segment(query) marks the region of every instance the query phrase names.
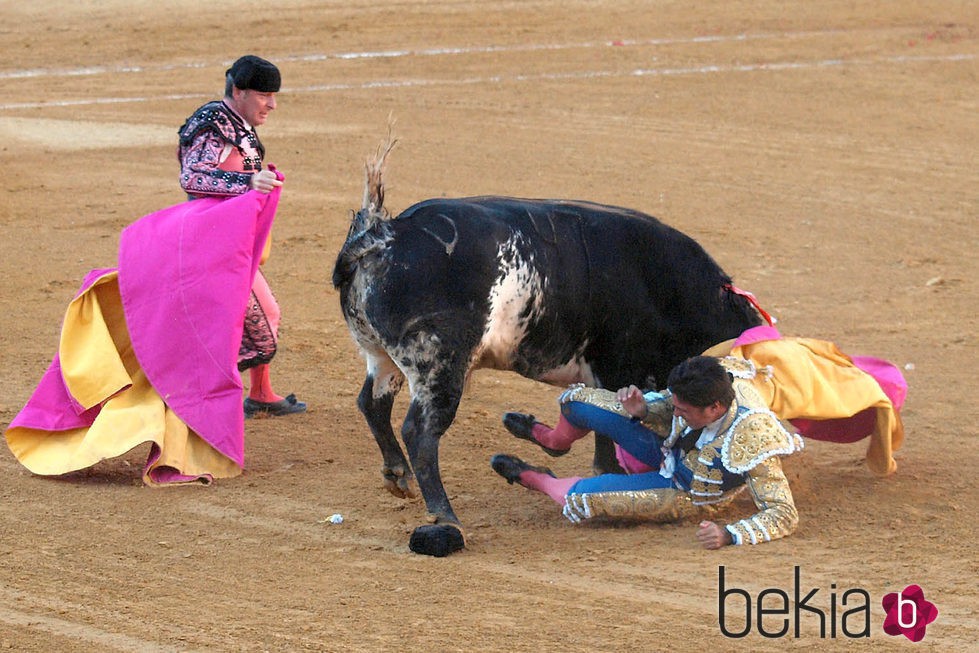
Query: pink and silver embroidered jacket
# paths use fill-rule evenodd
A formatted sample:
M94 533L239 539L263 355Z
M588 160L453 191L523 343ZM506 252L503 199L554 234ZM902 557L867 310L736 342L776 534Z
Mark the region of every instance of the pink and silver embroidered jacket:
M179 130L179 145L177 155L181 166L180 185L191 197L240 195L250 190L250 181L252 174L261 170L265 151L255 130L222 101L212 101L200 107L193 113Z

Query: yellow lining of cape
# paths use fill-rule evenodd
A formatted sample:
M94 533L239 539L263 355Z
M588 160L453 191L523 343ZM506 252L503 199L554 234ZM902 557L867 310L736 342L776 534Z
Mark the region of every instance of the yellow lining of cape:
M780 340L771 340L734 347L734 340L725 341L707 350L704 355L719 357L730 355L751 360L759 370L769 366L773 375L759 374L751 380L773 412L781 419L825 419L849 417L869 407L876 408L876 418L866 455L866 464L875 474L888 475L898 468L892 454L903 444L904 434L902 421L887 396L873 377L859 368L832 342L812 339L784 337Z
M69 304L63 323L59 354L63 378L73 397L86 408L102 403L102 409L91 427L55 432L16 427L6 432L8 446L20 462L34 474L58 475L86 468L104 459L119 456L144 443L154 442L162 449L158 460L144 472L143 481L155 486L151 472L162 467L171 467L183 475L225 478L239 475L242 470L187 427L165 403L146 378L133 352L123 314L116 271L102 276L88 289Z

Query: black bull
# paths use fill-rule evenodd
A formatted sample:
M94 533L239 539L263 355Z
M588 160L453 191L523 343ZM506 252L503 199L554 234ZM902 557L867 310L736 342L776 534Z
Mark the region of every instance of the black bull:
M347 324L367 363L367 374L357 402L382 452L385 486L397 496L408 496L412 471L435 523L417 528L410 541L412 551L441 556L465 546L458 521L441 481L438 452L440 438L454 420L469 372L482 367L511 370L529 378L561 386L574 382L611 388L634 384L648 388L662 387L673 365L762 322L749 300L731 290L731 279L696 241L652 217L633 210L579 201L530 200L501 197L426 200L392 218L382 212L383 190L378 173L376 188L354 219L332 274ZM407 461L391 427L393 400L407 377L412 398L401 430ZM596 471L616 469L610 441L596 439Z

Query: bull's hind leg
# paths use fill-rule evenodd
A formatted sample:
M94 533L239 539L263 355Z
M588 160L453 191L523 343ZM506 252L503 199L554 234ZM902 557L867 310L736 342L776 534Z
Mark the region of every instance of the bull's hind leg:
M392 428L391 419L394 400L403 383L404 378L400 371L388 360L389 366L382 368L376 365L369 365L369 370L357 401L358 407L364 416L382 454L383 462L382 472L385 488L394 495L403 498L414 496L410 486L411 469L401 447L398 443Z
M417 481L428 511L434 518L434 524L417 527L411 536L409 546L413 552L440 557L448 555L465 547L465 543L461 525L452 508L441 478L439 463L439 440L454 419L460 398L455 395L442 401L414 397L405 418L402 435Z

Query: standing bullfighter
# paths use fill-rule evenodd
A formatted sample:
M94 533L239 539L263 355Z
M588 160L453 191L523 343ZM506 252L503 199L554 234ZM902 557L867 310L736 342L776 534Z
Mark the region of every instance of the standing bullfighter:
M195 110L180 129L178 155L181 167L180 184L190 198L236 196L251 190L267 193L282 183L272 170L263 170L264 148L254 127L266 123L268 115L278 106L276 97L281 85L281 73L274 64L254 55L241 56L227 71L223 100L209 102ZM260 268L255 277L245 319L245 326L239 356L238 370L250 370L250 388L243 404L246 419L260 414L276 416L305 412L307 407L292 394L284 397L273 391L268 365L277 350L280 309ZM271 235L260 260L263 264L270 254Z

